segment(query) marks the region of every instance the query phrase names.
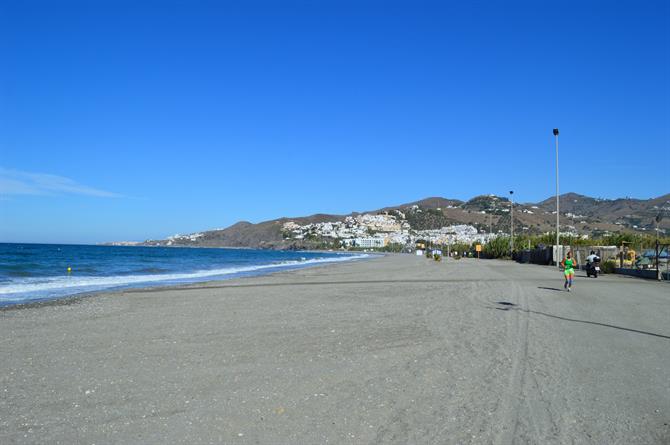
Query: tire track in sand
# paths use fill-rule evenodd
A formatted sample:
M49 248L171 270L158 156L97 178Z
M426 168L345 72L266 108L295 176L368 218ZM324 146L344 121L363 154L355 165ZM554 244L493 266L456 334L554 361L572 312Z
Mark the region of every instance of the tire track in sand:
M560 431L551 410L551 402L543 396L542 389L535 374L534 362L547 365L550 351L530 345L532 328L529 320L530 300L526 291L519 280L508 280L509 293L503 301L514 305L500 305L501 300L485 302L486 306L505 311L507 332L511 334L507 337L514 342L509 345L509 351L511 363L509 376L506 387L501 391L495 424L500 427L494 441L501 444L530 443L541 438L543 443L557 442Z

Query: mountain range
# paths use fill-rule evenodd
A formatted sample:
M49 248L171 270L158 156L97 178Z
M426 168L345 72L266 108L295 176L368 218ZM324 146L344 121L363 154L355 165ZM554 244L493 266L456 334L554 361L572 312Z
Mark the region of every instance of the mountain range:
M285 249L301 249L317 247L318 240L304 240L286 239L283 229L285 223L293 222L301 226L318 223L344 221L346 217L364 214L389 214L401 215L413 230L438 229L447 225L465 224L472 225L482 232L509 233L510 225L510 202L509 198L483 194L467 201L437 197L431 197L417 201L364 212L353 212L348 215L317 214L299 217L284 217L258 223L242 221L224 229L209 230L188 235L178 235L162 240L149 240L137 244L155 246L234 247ZM610 199L595 198L573 193L567 193L560 196L560 209L561 231L594 237L608 233L625 232L654 233L656 215L664 215L658 226L665 234L670 233L670 194L647 200L630 198ZM515 233L540 234L555 231L556 216L556 203L555 196L537 203L513 203Z

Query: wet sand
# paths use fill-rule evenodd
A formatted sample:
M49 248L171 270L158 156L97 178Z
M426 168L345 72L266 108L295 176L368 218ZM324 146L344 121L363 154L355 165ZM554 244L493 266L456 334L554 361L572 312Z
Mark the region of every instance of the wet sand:
M497 261L460 260L439 263L408 255L391 255L383 258L174 289L141 290L104 294L69 301L0 311L0 443L354 443L404 443L490 444L529 443L670 444L670 285L616 276L587 279L579 273L572 293L562 292L561 274L552 268Z

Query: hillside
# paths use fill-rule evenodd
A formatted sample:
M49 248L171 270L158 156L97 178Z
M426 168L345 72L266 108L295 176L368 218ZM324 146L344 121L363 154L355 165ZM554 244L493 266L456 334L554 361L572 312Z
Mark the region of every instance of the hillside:
M459 200L436 197L361 213L354 212L349 215L337 215L319 214L293 218L285 217L255 224L243 221L224 229L207 231L181 236L177 235L163 240L147 240L142 245L221 247L244 247L282 249L298 249L323 247L323 239L309 228L331 223L344 227L351 224L352 218L362 215L385 215L410 232L441 229L442 227L462 224L473 226L481 233L508 233L510 225L510 202L508 198L482 194L465 202ZM593 236L611 232L629 231L652 234L655 226L654 219L659 213L665 212L665 216L659 227L669 233L670 229L670 194L647 200L624 198L611 200L594 198L574 193L567 193L560 196L561 230L579 235ZM540 234L555 230L555 198L549 198L538 203L514 203L514 224L516 233ZM306 228L307 237L291 238L287 233L286 224Z
M622 198L611 200L593 198L573 193L568 193L560 196L559 201L561 214L571 213L576 218L583 215L598 222L611 223L626 229L641 230L653 230L655 216L662 212L670 213L670 193L650 200L642 200L630 198ZM555 211L555 198L550 198L538 204L541 209ZM665 227L668 223L667 218L660 227Z

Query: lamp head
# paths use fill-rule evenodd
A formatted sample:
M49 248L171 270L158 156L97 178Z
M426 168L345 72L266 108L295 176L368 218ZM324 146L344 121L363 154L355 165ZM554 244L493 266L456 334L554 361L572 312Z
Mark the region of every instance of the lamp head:
M554 128L553 130L553 134L554 136L558 136L559 134L559 130L558 128Z

